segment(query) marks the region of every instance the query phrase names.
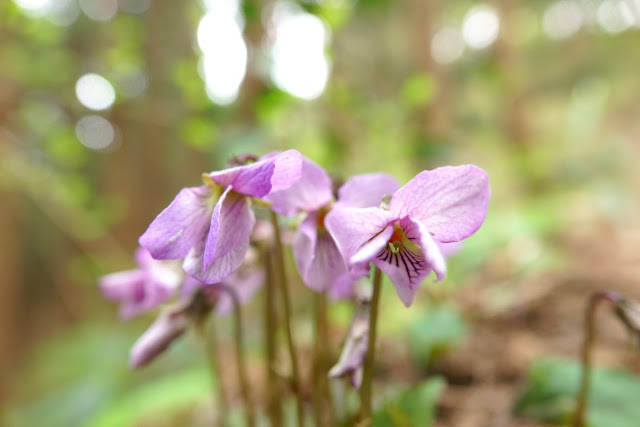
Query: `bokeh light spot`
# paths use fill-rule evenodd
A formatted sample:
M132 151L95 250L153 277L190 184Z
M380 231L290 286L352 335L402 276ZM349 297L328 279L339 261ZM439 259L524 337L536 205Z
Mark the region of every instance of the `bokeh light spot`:
M269 30L272 42L270 48L273 62L270 74L273 81L277 86L295 96L304 99L313 99L319 96L325 89L329 74L329 64L324 52L326 42L329 37L328 31L320 19L301 10L296 6L290 3L280 2L273 8L271 26Z
M460 58L464 51L464 42L458 29L453 27L447 27L438 31L433 37L431 41L431 55L436 62L442 64L448 64Z
M231 0L217 2L212 5L212 9L202 18L198 27L197 36L199 46L204 55L201 61L201 69L209 98L214 102L221 105L228 105L235 100L246 72L247 58L247 49L242 34L242 30L237 19L237 3Z
M97 74L90 73L82 76L76 83L76 94L79 101L85 106L93 110L103 110L109 108L115 101L116 96L114 88L108 80Z
M469 47L473 49L483 49L491 45L497 38L500 26L498 16L494 9L487 5L480 5L472 8L468 11L464 18L462 26L462 35L464 40Z
M118 8L117 0L79 0L80 9L85 13L86 16L95 21L104 22L111 20L116 15Z
M81 118L76 125L76 135L82 144L87 147L94 150L103 150L110 146L114 141L115 135L115 131L110 122L102 117L95 115L88 115Z
M585 17L584 12L580 5L576 2L571 0L562 0L551 5L546 9L543 16L542 25L543 29L548 36L554 39L561 39L570 37L580 29L583 24Z

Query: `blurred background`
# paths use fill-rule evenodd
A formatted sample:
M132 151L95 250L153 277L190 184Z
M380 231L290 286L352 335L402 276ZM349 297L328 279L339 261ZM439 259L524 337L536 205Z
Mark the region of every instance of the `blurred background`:
M490 173L493 196L485 226L451 259L446 282L423 286L413 307L405 309L387 283L382 302L379 391L383 395L437 375L444 382L432 407L435 425L478 426L538 425L565 420L582 334L582 312L591 291L608 288L640 300L639 140L640 136L640 0L497 0L492 2L428 0L205 0L8 0L0 2L0 392L5 426L207 425L209 384L199 344L189 335L149 368L133 373L127 368L129 347L153 319L151 314L125 323L118 321L116 304L103 299L95 282L101 274L132 268L137 238L182 187L199 185L201 172L221 169L230 154L295 148L342 179L356 173L383 171L405 182L420 171L447 164L475 163ZM639 369L623 328L603 313L596 364L631 371ZM303 349L311 347L310 291L296 287L296 339ZM260 381L262 348L258 301L248 305L249 346L256 383ZM349 303L336 303L330 310L335 357L352 312ZM551 391L531 391L532 377L557 378L566 372L569 379ZM637 380L630 374L610 387L638 397ZM634 406L615 399L618 414ZM345 385L333 384L336 391L355 398Z

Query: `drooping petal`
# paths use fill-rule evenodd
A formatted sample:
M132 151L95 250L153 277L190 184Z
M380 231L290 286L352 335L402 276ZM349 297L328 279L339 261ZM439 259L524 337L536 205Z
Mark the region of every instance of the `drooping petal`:
M438 280L442 279L446 271L446 264L437 242L433 239L424 225L407 217L398 222L405 236L394 252L388 245L374 259L374 265L384 272L395 286L398 296L406 306L410 306L412 302L418 287L431 271L435 271Z
M179 259L185 257L200 238L207 233L213 207L211 199L211 189L205 185L200 187L183 188L169 206L158 215L139 239L140 245L148 250L155 259Z
M408 216L424 224L435 239L443 243L459 241L473 234L481 225L485 218L490 195L488 176L482 169L472 165L464 165L455 167L449 166L421 172L393 195L389 209L400 218Z
M302 211L309 212L314 211L327 204L332 200L332 186L330 178L323 168L304 157L302 167L302 174L299 180L292 186L287 189L279 191L273 191L264 198L272 203L271 209L276 212L286 216L292 216Z
M316 248L317 235L318 229L316 212L311 212L300 224L294 235L292 245L293 253L297 268L300 275L305 282L311 268Z
M321 292L328 291L331 287L332 283L347 272L347 266L332 237L326 231L322 230L318 237L314 257L307 274L305 281L306 285L315 290Z
M167 311L159 315L153 323L136 342L132 348L130 354L130 365L132 369L137 369L149 363L168 348L173 341L185 332L189 324L190 319L183 309L176 311Z
M277 155L263 159L248 165L230 168L210 173L209 176L218 184L224 187L233 186L235 192L252 197L262 197L273 191L279 191L289 187L295 183L301 176L302 160L300 153L295 150L289 150Z
M300 275L307 286L316 291L323 292L328 290L336 279L348 271L344 260L333 239L324 228L318 226L318 212L311 212L300 225L294 236L293 247L294 256Z
M238 240L236 245L222 257L215 256L214 260L207 267L205 271L202 271L203 262L206 243L206 235L192 250L183 261L183 268L187 273L205 284L214 284L220 282L236 270L242 263L249 246L249 239L242 241Z
M389 212L379 208L354 208L335 206L326 216L324 222L326 228L335 240L336 244L347 263L349 264L351 258L363 245L385 229L394 220L393 215Z
M383 173L373 173L354 176L338 189L338 199L337 204L349 207L357 207L362 208L379 206L382 196L394 194L400 186L395 178Z
M275 169L271 181L272 186L271 191L273 192L285 190L295 184L300 179L302 172L302 155L296 150L287 150L275 156Z
M217 259L223 258L226 255L242 242L248 242L252 230L255 222L255 217L250 205L250 201L245 197L232 191L232 187L228 187L220 197L215 207L211 220L210 228L204 252L202 270L206 270L209 265Z

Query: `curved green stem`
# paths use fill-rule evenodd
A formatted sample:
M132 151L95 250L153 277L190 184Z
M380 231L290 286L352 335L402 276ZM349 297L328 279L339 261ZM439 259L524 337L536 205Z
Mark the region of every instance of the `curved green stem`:
M369 323L368 346L363 369L363 377L360 392L361 407L360 410L360 423L366 425L370 422L372 414L372 403L371 405L373 369L375 357L376 335L378 310L380 293L381 289L382 273L378 268L375 268L373 280L373 292L371 301Z
M272 211L270 211L271 219L274 228L275 244L276 247L275 256L277 260L276 266L279 271L281 296L283 304L285 323L285 327L288 351L290 356L292 381L295 394L296 394L297 412L297 419L299 427L304 425L303 416L303 401L301 393L300 379L297 360L295 347L293 341L291 326L291 306L284 264L284 253L280 235L277 215Z

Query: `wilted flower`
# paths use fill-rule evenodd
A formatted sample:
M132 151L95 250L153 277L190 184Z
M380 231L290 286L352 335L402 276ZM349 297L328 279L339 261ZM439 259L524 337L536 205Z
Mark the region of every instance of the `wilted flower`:
M339 360L329 371L329 376L335 378L347 376L351 376L351 382L354 387L359 388L362 382L363 366L367 351L370 320L371 285L357 287L356 305L354 315L345 340Z
M159 214L139 240L140 244L149 250L155 259L184 259L183 266L186 272L205 283L218 283L238 268L243 260L249 244L249 236L255 222L255 217L251 207L250 197L262 198L272 192L279 191L290 187L300 178L302 163L301 154L294 149L268 156L253 163L203 175L204 186L182 189L170 205Z
M286 190L271 193L264 199L272 203L271 210L286 216L292 216L301 213L306 213L297 230L293 242L294 255L298 270L305 284L316 291L332 291L337 284L338 289L332 293L336 296L348 296L353 281L348 272L348 268L333 239L325 228L324 219L333 206L332 183L324 169L304 157L301 177L298 182ZM338 200L335 205L357 207L377 206L382 196L394 192L398 187L397 182L389 176L382 174L370 174L354 177L338 190Z
M192 295L189 299L182 300L171 306L164 309L152 324L135 343L130 352L130 364L131 368L136 369L149 363L166 350L174 340L182 335L194 321L200 320L212 309L207 297L203 293L197 292Z
M166 262L153 259L148 251L144 248L137 248L135 258L139 267L136 269L108 274L99 279L98 284L106 298L121 302L119 313L121 318L128 319L148 310L152 309L168 300L175 292L182 282L184 274L169 266Z
M361 268L371 262L388 276L396 287L398 295L405 305L411 305L418 285L434 270L439 281L446 273L446 264L438 243L457 242L473 234L485 219L490 193L487 173L474 166L466 165L455 167L445 167L422 172L393 194L387 210L380 208L364 208L336 207L326 216L325 223L350 268Z

